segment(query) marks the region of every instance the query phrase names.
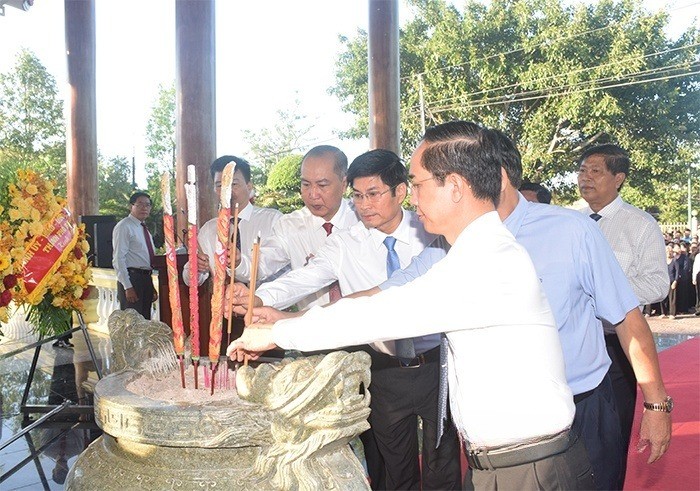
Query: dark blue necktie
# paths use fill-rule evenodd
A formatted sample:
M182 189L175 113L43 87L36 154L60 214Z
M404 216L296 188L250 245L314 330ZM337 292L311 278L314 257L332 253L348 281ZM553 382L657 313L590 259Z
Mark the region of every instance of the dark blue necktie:
M387 278L391 277L391 276L395 270L400 269L400 263L398 255L394 248L397 239L391 236L387 236L384 241L384 244L388 250L386 263L387 273ZM413 359L416 356L413 338L395 340L396 357L403 361L407 362Z
M603 217L597 213L592 213L588 216L592 219L597 222L598 221Z

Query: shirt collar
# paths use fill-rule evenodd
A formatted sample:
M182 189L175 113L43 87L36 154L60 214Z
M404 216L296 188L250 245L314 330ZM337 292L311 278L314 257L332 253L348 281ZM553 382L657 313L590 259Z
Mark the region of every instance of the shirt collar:
M528 208L531 204L527 201L521 193L518 193L518 203L514 209L503 222L506 227L511 233L513 236L517 236L520 228L521 227L527 213Z
M399 242L406 244L410 244L410 221L411 215L402 208L402 219L396 230L390 234L384 233L375 228L369 230L369 236L377 249L384 247L383 243L386 237L390 235L396 239Z
M131 214L130 214L126 217L129 219L134 223L140 226L143 222L139 220Z
M623 203L622 198L618 195L612 202L607 205L597 212L601 217L612 218L622 207Z
M341 220L349 208L348 202L344 199L342 199L339 209L329 222L333 224L334 229L344 222ZM306 211L310 214L312 218L312 222L316 228L321 229L326 222L326 220L321 217L312 214L309 209L305 206Z
M239 210L238 216L240 221L241 220L250 221L250 220L252 216L254 206L252 204L248 203L242 210Z

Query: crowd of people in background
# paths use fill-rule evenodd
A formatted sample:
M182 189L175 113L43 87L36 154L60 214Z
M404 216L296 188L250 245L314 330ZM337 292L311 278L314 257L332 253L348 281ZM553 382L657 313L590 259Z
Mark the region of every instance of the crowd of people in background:
M663 318L675 319L678 314L691 314L700 315L698 276L700 272L700 261L695 261L698 250L698 234L692 235L690 228L683 231L678 230L665 233L664 238L666 245L666 259L669 276L669 291L667 297L662 302L646 305L644 311L646 316L659 316Z

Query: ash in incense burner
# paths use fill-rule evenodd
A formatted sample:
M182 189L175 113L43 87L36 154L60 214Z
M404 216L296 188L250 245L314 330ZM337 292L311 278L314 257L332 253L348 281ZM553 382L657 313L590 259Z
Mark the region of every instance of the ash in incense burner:
M65 489L209 489L369 489L361 466L347 443L367 428L369 395L359 395L359 384L369 385L369 356L364 353L335 352L330 354L239 369L236 378L237 390L215 390L213 399L204 387L193 394L182 390L169 327L155 321L146 321L134 311L114 312L109 321L114 351L113 362L116 371L99 381L95 388L95 417L104 434L82 453L69 473Z

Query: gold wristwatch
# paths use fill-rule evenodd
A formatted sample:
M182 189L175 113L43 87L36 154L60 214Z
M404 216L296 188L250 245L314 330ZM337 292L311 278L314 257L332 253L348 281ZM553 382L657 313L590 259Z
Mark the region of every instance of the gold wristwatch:
M673 409L674 405L673 400L669 395L663 402L657 403L652 403L644 402L643 404L645 409L653 411L665 412L670 413Z

